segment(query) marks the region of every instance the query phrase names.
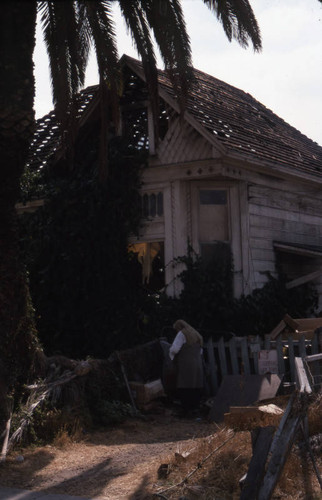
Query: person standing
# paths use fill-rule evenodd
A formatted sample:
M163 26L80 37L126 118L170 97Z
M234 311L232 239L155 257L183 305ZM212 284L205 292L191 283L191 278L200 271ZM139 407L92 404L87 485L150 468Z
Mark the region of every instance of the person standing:
M170 359L173 360L176 366L176 387L177 393L184 411L187 412L198 408L202 394L203 384L203 366L202 357L203 339L199 332L182 319L178 319L173 326L177 333L175 338L169 350Z

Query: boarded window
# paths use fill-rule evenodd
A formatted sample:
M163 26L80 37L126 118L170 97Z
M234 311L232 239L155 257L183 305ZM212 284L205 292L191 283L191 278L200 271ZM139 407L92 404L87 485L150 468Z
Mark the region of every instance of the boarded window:
M201 246L207 244L213 243L217 241L229 241L229 222L228 199L228 194L227 190L221 189L200 189L199 194L199 242Z

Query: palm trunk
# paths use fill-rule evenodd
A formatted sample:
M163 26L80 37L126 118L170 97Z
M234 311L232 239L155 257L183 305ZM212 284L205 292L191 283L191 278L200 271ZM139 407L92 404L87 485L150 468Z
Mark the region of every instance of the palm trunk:
M35 122L33 107L34 91L33 61L32 57L35 44L36 2L12 1L2 2L0 10L0 178L0 352L0 434L9 415L13 395L20 384L26 381L31 373L36 355L39 350L33 319L24 269L19 254L19 238L15 207L19 194L20 179L26 160Z

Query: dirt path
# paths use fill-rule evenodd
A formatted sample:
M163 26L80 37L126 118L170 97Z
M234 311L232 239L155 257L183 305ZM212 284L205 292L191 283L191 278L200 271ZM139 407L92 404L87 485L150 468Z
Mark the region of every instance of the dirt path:
M0 485L43 491L50 493L62 493L83 496L95 499L114 500L139 499L144 498L144 491L158 480L157 473L160 464L167 461L177 452L194 448L196 440L216 432L216 425L201 419L179 419L170 414L150 416L147 421L139 420L131 420L114 428L85 435L80 442L70 442L66 436L57 441L55 446L46 446L34 449L15 450L0 468ZM19 462L19 455L24 457L24 461Z
M51 446L17 449L7 457L7 461L0 465L0 485L55 494L59 493L85 497L95 500L155 500L154 493L167 490L161 498L176 500L183 497L191 499L206 499L237 500L240 496L239 480L247 471L252 454L250 432L240 424L237 430L218 426L204 418L180 419L167 410L160 414L150 415L144 419L131 419L117 426L85 434L72 442L64 432ZM320 487L312 465L308 457L299 446L294 445L272 499L285 500L322 499ZM169 474L164 479L157 476L161 464L168 464L167 470ZM316 450L317 467L322 470L321 447ZM189 476L189 480L177 488L168 488L179 483ZM258 425L257 420L249 425ZM183 452L189 452L188 458Z

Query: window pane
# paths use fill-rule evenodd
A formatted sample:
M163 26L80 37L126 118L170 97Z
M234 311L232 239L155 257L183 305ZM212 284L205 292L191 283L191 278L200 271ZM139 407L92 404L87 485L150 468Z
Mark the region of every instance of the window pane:
M158 216L162 216L163 214L163 193L161 192L159 192L157 196L157 214Z
M152 217L155 217L156 215L156 196L155 194L151 194L150 197L150 211L149 215Z
M200 198L200 204L203 205L226 205L227 203L227 194L226 190L200 190L199 194Z

